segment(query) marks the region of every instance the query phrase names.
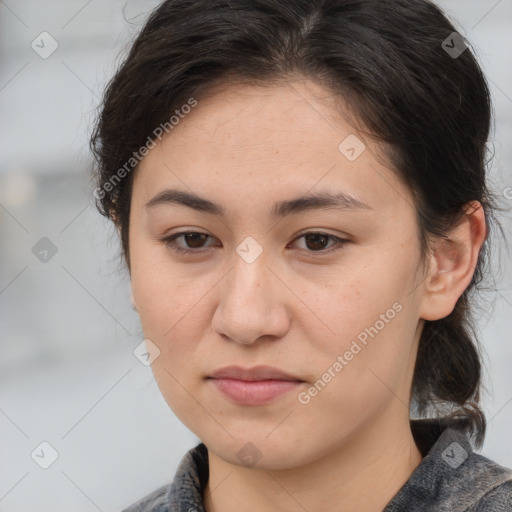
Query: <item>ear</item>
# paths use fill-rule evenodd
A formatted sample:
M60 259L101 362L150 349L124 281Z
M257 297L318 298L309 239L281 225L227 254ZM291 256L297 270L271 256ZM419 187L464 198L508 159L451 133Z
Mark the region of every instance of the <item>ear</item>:
M457 301L471 282L476 266L481 248L487 236L487 230L484 211L479 201L472 201L466 205L466 213L454 229L444 238L436 238L432 246L427 277L423 284L424 295L421 302L419 314L422 319L431 321L440 319L449 315L455 307Z

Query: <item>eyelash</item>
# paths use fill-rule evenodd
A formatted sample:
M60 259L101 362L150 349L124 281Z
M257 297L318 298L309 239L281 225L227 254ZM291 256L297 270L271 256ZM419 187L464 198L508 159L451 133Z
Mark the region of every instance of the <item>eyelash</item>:
M176 233L168 237L161 239L161 242L165 244L169 248L175 252L181 254L195 254L204 252L204 248L196 249L185 249L178 246L174 243L176 239L188 234L205 235L211 238L210 236L205 233L190 231ZM308 235L321 235L326 237L331 240L335 241L340 247L330 250L308 251L307 252L314 256L318 253L321 255L330 254L342 249L343 247L349 240L340 238L336 236L321 232L311 231L303 233L293 240L293 242Z

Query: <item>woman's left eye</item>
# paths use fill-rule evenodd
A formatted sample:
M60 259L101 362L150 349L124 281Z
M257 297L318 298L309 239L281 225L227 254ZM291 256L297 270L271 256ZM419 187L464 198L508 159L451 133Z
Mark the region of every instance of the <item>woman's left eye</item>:
M313 247L313 250L306 251L312 253L318 252L327 253L331 253L341 249L348 240L340 238L326 233L310 231L302 234L293 241L304 239L307 246ZM197 232L181 232L172 235L161 240L164 244L172 250L178 253L202 253L202 247L192 247L188 244L200 244L208 238L213 238L205 233ZM338 247L325 252L323 245L329 241L333 241ZM183 238L187 245L186 249L176 244L176 239Z

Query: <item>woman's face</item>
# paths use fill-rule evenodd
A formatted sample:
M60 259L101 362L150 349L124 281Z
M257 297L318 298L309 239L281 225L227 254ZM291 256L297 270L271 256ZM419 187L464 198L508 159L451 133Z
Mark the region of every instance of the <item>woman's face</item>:
M145 338L151 340L150 352L157 356L151 366L163 396L178 418L214 452L229 462L273 469L298 467L362 437L380 425L391 429L408 423L410 387L420 330L423 288L416 220L411 194L376 156L381 147L363 138L336 110L330 93L307 80L270 87L233 86L199 102L141 162L134 179L129 232L132 287ZM284 371L302 382L272 383L235 386L236 382L207 378L230 364L248 369L263 365ZM216 204L223 214L197 200L186 206L168 198L145 206L152 199L170 188ZM319 207L320 201L299 201L294 208L280 205L313 194L339 196L337 205ZM182 232L207 234L182 236L166 244L163 239ZM234 393L239 392L239 398L221 392L222 384ZM277 389L286 390L272 399L267 394ZM177 253L172 247L188 249L194 253ZM355 199L344 202L341 194Z

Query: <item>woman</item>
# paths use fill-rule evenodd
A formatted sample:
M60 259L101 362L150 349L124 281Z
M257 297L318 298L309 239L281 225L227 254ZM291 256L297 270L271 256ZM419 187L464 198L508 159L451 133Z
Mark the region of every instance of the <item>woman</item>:
M485 418L478 405L482 365L470 321L471 293L483 276L494 204L486 183L486 149L491 109L487 84L470 49L436 5L423 0L230 0L167 0L153 12L106 91L91 145L98 162L95 195L100 212L116 222L131 279L133 299L146 340L147 357L165 401L183 423L203 441L184 456L173 481L130 507L128 511L342 510L347 511L512 510L512 471L472 451L484 442Z

